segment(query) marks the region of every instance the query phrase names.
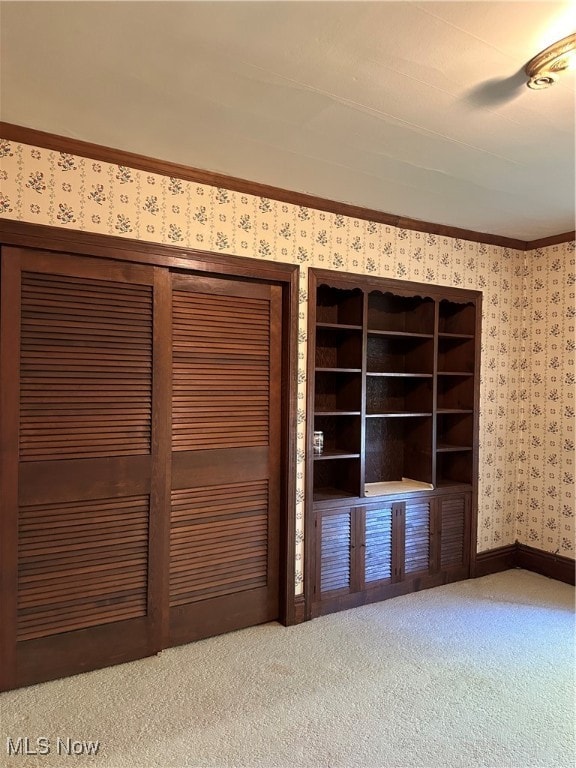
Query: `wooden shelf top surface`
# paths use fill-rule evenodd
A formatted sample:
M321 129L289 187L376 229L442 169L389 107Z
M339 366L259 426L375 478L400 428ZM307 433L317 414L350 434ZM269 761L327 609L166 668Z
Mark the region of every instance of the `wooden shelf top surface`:
M385 418L408 417L427 417L432 416L432 412L424 412L402 411L385 411L387 412L375 413L367 413L365 418Z
M368 335L400 338L429 339L434 339L434 333L423 333L404 331L389 330L368 328L367 332Z
M438 332L439 339L454 340L466 340L473 339L476 337L472 334L455 333L443 332Z
M383 377L418 378L433 378L433 373L423 373L401 372L385 372L367 371L367 377Z
M314 461L327 460L347 459L352 458L360 458L360 452L352 452L341 450L327 450L320 454L313 454Z
M315 373L361 373L361 368L351 368L329 367L319 367L315 368Z
M314 412L314 416L353 416L360 415L361 412L359 410L355 411L349 410L332 410L324 411L318 410Z
M331 323L327 322L317 321L315 326L319 329L336 330L362 330L362 325L349 324L339 323Z
M434 486L430 483L415 480L408 478L401 478L400 480L392 481L385 481L365 484L365 496L370 497L409 492L414 492L426 490L433 490Z
M469 371L438 371L436 375L441 376L466 377L470 377L474 376L474 373Z

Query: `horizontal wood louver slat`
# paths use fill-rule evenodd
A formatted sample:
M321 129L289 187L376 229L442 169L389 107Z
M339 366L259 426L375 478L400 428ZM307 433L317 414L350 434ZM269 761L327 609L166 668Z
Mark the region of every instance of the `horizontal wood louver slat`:
M428 570L430 563L430 502L408 502L405 508L405 573L414 573Z
M463 564L465 557L465 501L463 497L462 498L442 499L441 516L442 535L441 540L441 567L459 566Z
M387 505L377 509L366 509L365 536L365 575L364 579L366 583L383 580L391 578L392 572L392 505Z
M349 511L338 514L323 515L321 519L321 591L326 592L350 587L351 569L351 558L350 554L351 540L351 519Z
M265 586L267 582L268 544L268 481L237 483L172 490L172 503L170 549L170 605L174 607Z
M216 448L237 448L269 444L270 333L269 301L262 299L201 294L187 291L175 291L173 301L173 414L172 443L174 451L201 450Z
M152 356L152 290L150 286L128 284L99 280L24 272L22 276L21 311L21 335L20 460L30 461L121 456L150 453Z
M149 496L133 496L123 498L39 504L19 507L18 581L18 609L17 636L19 641L28 640L147 615Z

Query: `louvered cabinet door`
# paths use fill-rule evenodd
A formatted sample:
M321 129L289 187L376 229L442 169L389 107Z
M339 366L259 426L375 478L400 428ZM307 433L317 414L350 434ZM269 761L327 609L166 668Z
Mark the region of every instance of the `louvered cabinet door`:
M0 383L4 441L0 460L2 501L1 538L2 615L1 623L3 685L6 689L155 653L160 643L159 606L161 587L159 552L150 547L150 538L160 530L159 519L163 480L153 478L152 463L167 446L156 410L162 403L160 384L162 374L154 355L153 339L162 278L154 268L121 265L113 262L38 251L4 248L2 254L2 341Z
M426 574L431 570L432 536L431 500L427 499L407 500L404 504L404 522L403 565L402 574L404 579L409 578L417 574Z
M348 594L357 589L356 538L357 516L356 510L345 507L320 511L316 513L316 568L315 601L324 600Z
M393 521L395 505L389 501L365 508L364 539L363 549L364 555L363 573L364 577L364 586L368 588L381 584L391 583L393 576L393 558L395 554L393 550Z
M470 513L471 499L470 494L456 494L447 496L442 496L437 498L439 521L440 549L440 567L442 571L452 573L466 572L469 567L470 559Z
M176 644L276 619L279 612L280 399L281 385L281 297L279 287L232 280L174 275L172 299L172 475L170 549L170 644Z

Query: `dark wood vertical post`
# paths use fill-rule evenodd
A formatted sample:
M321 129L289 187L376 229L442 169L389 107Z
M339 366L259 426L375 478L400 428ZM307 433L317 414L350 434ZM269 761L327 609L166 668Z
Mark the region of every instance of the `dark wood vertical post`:
M16 679L16 646L18 555L18 473L20 362L20 261L19 253L11 253L9 248L3 248L1 258L0 307L0 547L0 690L14 688Z
M169 618L169 552L171 493L171 412L172 378L172 337L171 279L168 271L160 268L154 268L153 363L152 420L152 470L150 503L148 604L152 619L153 644L157 652L168 645Z

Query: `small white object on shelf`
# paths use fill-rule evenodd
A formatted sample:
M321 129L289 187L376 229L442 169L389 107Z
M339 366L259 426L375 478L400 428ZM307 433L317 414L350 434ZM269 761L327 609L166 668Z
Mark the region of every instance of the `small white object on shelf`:
M371 483L365 484L365 496L377 496L395 493L413 492L427 490L434 490L433 484L402 477L402 480Z

